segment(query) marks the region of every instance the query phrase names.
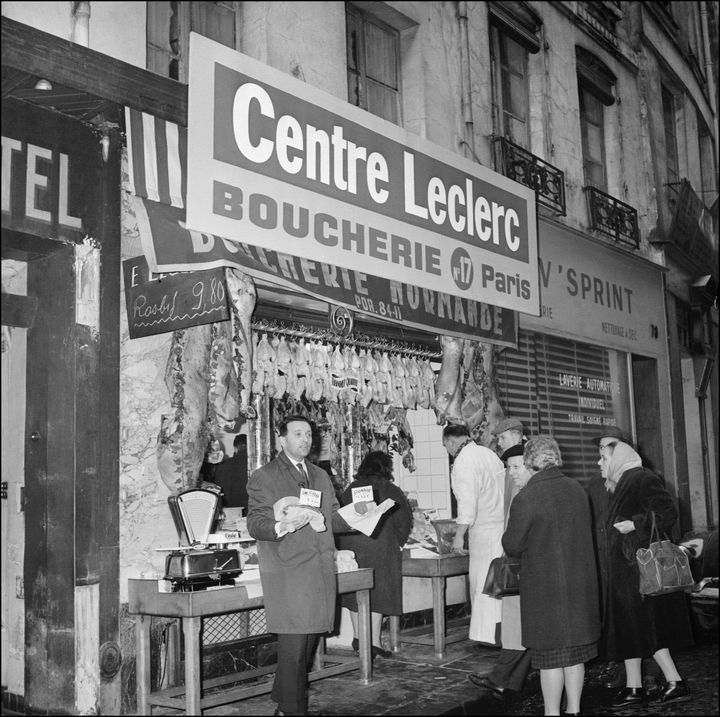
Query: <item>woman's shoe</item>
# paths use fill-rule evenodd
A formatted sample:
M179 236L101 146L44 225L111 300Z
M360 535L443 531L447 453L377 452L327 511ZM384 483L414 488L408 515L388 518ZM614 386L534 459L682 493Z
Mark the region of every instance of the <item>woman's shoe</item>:
M359 641L357 638L353 638L351 644L352 649L356 656L359 652Z
M668 681L666 687L662 692L660 699L663 703L685 701L692 699L689 689L685 681L681 680L682 681Z
M381 657L379 658L387 659L392 658L392 652L391 652L380 647L372 644L372 658Z
M647 701L643 688L637 687L626 687L617 693L610 704L610 707L614 708L632 705L640 705L645 706Z

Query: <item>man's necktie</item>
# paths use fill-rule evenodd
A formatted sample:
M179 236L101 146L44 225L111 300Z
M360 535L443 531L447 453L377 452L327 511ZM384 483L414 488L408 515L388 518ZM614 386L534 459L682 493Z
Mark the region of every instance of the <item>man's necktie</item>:
M303 462L298 462L297 467L302 477L300 485L302 487L308 487L308 477L304 467Z

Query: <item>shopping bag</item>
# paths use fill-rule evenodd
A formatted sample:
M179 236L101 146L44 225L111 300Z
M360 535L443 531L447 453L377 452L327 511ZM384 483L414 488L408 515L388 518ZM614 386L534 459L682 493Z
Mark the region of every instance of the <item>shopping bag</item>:
M639 592L645 596L661 595L669 592L690 591L695 584L692 574L687 553L668 539L661 539L656 525L654 512L652 516L651 541L648 548L641 548L636 551L636 559L639 570Z
M499 599L504 596L515 595L519 595L520 579L520 560L503 555L492 560L489 566L482 593Z

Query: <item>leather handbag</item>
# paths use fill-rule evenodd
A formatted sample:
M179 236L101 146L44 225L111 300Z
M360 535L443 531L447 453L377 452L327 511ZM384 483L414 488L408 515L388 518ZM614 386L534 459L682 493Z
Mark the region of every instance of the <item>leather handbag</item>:
M636 559L639 570L639 592L644 596L651 596L680 591L690 591L694 586L694 582L687 553L667 538L661 540L656 524L655 514L652 513L651 541L648 548L639 548L636 552Z
M520 559L503 555L492 560L489 566L482 593L499 599L505 596L519 595L520 589Z

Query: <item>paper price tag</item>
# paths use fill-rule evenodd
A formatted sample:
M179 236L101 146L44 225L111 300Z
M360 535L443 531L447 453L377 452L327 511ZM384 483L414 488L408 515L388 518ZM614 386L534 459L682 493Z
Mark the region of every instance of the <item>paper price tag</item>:
M322 495L321 491L305 488L301 488L299 501L300 505L305 505L319 508L321 505L321 501Z
M360 487L356 487L351 489L353 503L362 502L371 502L374 500L372 486L364 486Z

